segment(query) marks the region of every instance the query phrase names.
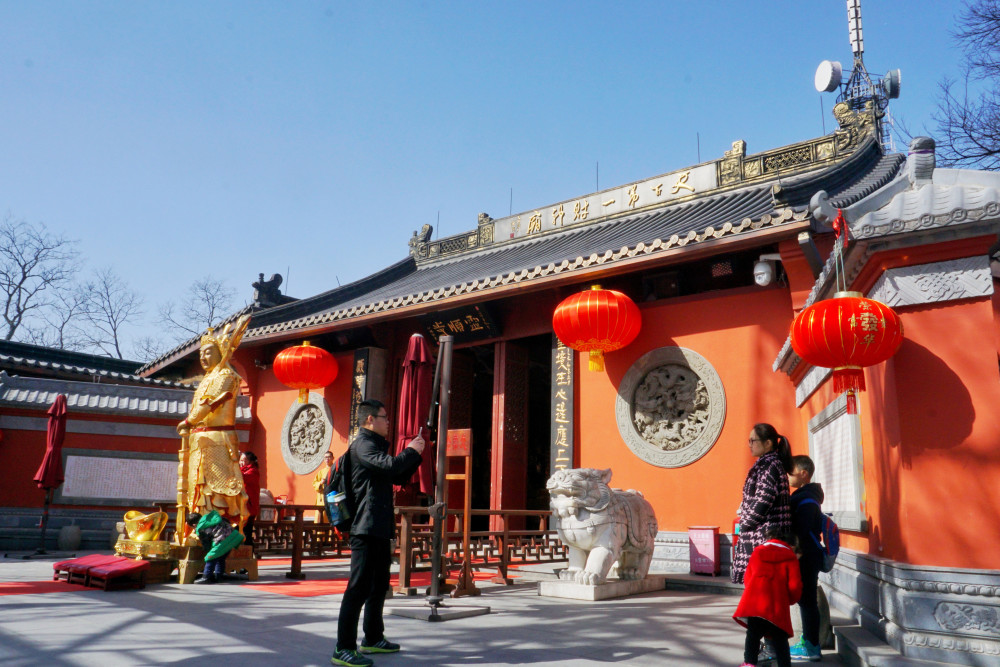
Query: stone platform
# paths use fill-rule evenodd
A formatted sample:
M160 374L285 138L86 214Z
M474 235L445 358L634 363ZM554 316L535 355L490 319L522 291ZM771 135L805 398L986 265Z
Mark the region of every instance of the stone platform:
M628 580L610 579L605 583L594 585L581 584L570 581L541 581L538 585L538 595L544 597L550 597L594 601L623 597L664 590L666 577L663 575L651 574L640 580Z

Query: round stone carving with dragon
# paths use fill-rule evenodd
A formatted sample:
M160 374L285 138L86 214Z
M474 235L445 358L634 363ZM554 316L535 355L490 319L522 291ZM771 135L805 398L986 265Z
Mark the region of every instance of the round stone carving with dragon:
M680 467L692 463L703 456L718 440L725 418L725 395L720 376L706 359L692 350L678 347L664 347L651 351L639 359L625 375L619 388L616 406L616 420L619 431L629 448L644 461L662 467Z
M333 434L332 414L325 400L321 395L310 392L307 403L293 402L286 415L281 432L282 456L288 468L297 474L309 474L322 465L324 454L328 451Z

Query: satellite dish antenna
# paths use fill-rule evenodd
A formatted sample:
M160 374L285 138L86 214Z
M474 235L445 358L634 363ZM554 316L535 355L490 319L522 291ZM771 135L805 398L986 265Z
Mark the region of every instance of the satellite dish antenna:
M901 72L898 68L887 72L882 79L882 88L888 98L893 99L898 98L900 93Z
M840 62L835 61L824 60L819 65L816 71L814 81L815 88L819 92L831 92L835 90L840 86L842 79L842 66Z

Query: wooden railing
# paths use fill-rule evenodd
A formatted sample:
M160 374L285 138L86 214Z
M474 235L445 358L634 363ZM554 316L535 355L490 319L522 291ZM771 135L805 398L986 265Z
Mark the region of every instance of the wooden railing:
M547 510L471 510L470 516L498 517L501 528L497 531L471 531L469 555L462 554L461 510L447 510L449 530L443 535L443 572L447 574L450 570L497 569L490 581L510 585L509 566L522 564L563 561L567 559L567 549L558 538L556 531L545 528L551 513ZM324 508L313 505L261 505L261 510L274 510L275 519L263 521L258 517L254 530L254 551L260 554L291 554L291 566L285 577L292 579L303 579L302 561L343 556L349 551L348 536L337 531L329 524L305 521L306 512L316 512ZM399 557L399 583L394 590L410 595L417 593L410 580L413 572L431 571L432 525L424 520L429 510L425 507L398 507L394 509L399 519L396 544ZM538 529L509 528L513 518ZM174 506L158 502L159 507L170 514ZM172 525L167 534L173 535Z
M455 526L443 535L443 572L456 569L461 573L470 569L496 569L496 575L490 579L495 583L510 584L509 566L522 564L563 561L567 559L567 548L560 541L555 531L545 528L552 513L548 510L470 510L470 516L498 517L501 529L492 531L471 531L469 554L462 553L461 510L448 510L446 525ZM411 573L431 570L432 546L432 525L423 520L429 509L425 507L398 507L394 509L400 518L398 529L399 565L399 581L395 591L410 595L417 591L411 584ZM537 529L514 529L510 527L513 519L520 519L524 524L538 526ZM461 583L457 590L463 590Z

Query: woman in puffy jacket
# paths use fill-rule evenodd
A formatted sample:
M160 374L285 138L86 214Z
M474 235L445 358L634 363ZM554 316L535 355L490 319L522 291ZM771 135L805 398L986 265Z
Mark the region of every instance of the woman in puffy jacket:
M787 473L792 472L790 446L786 438L778 434L772 424L758 423L751 430L748 444L752 455L757 459L747 475L743 490L742 502L738 511L740 532L735 544L731 575L733 583L743 583L746 568L753 550L766 541L766 536L770 531L791 532L790 492Z

